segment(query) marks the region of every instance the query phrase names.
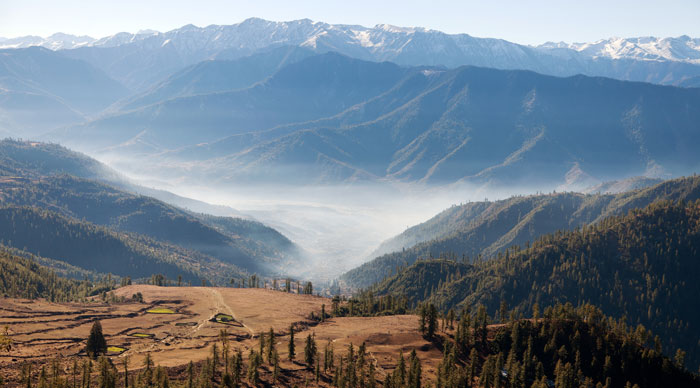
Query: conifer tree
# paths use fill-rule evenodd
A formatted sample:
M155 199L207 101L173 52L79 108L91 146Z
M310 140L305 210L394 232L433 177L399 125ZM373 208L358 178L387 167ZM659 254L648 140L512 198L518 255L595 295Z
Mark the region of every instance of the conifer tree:
M370 362L369 365L368 377L368 381L367 388L376 388L376 375L375 366L373 362Z
M149 387L153 385L153 371L152 369L154 364L153 363L150 353L146 353L143 365L144 365L144 369L142 372L142 381L144 381L144 385L149 386Z
M402 352L401 351L399 358L396 369L394 371L393 382L394 386L403 387L406 381L406 369L405 360Z
M288 357L291 362L295 359L295 351L294 332L294 328L293 324L291 325L290 326L290 337L288 345Z
M113 371L113 367L110 361L106 357L102 356L98 360L99 372L99 388L116 388L116 375Z
M275 349L272 354L273 372L273 382L276 383L278 379L280 371L279 360L279 358L277 350Z
M324 374L327 370L331 370L334 366L335 361L334 359L334 355L333 346L332 342L328 341L325 348L324 353L324 370L323 368Z
M351 342L348 347L347 364L346 370L343 374L345 382L348 388L356 388L357 376L355 366L355 352L354 347Z
M264 332L260 332L259 337L259 348L258 353L260 356L261 357L266 354L266 341L265 339L266 335Z
M92 326L90 332L89 336L87 340L86 349L86 353L95 360L99 355L106 353L107 349L107 344L102 331L102 327L99 321L95 321Z
M122 363L124 370L124 386L125 388L129 388L128 379L129 373L128 368L129 360L129 356L127 355L126 354L123 358Z
M476 378L476 373L478 368L479 358L476 348L472 348L470 353L469 360L469 365L467 371L467 380L470 386L475 376Z
M91 379L90 379L92 372L92 361L88 359L87 359L83 361L82 386L84 388L90 388Z
M437 323L438 315L436 307L432 304L429 304L426 314L427 327L426 332L427 337L431 339L434 337L437 329Z
M242 376L242 360L243 356L240 348L236 353L233 360L232 371L233 382L236 387L241 384Z
M421 388L421 383L422 373L420 361L416 353L415 349L413 349L410 355L409 360L410 369L409 370L407 382L407 388Z
M211 353L212 351L211 360L212 360L211 367L211 377L213 381L218 373L219 359L218 345L215 342L212 346Z
M499 311L499 315L500 323L505 323L507 322L508 310L507 304L505 300L501 300L500 305Z
M273 363L272 356L273 356L273 352L275 352L275 335L272 327L270 327L268 335L267 348L267 355L268 363L271 364Z
M305 347L304 352L304 358L308 368L310 369L313 368L314 362L316 355L317 350L315 340L310 334L307 335Z
M258 385L260 381L260 377L258 368L260 367L261 363L261 356L251 348L249 356L248 379L249 383L254 386Z
M320 379L320 357L316 357L315 374L315 382L318 383Z
M194 388L194 365L192 361L190 361L187 368L187 383L186 388Z
M454 322L456 315L454 309L451 308L448 312L447 316L447 320L449 328L450 329L454 329Z
M79 372L78 371L79 366L77 357L73 359L73 365L71 369L72 375L72 388L77 388L77 377Z
M224 366L224 374L229 374L229 367L230 347L227 329L221 329L219 335L219 337L222 343L222 354Z

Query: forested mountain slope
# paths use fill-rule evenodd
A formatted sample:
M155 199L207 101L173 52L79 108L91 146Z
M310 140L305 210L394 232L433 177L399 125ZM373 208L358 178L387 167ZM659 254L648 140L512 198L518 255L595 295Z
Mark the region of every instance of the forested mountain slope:
M149 278L155 274L161 274L172 280L181 276L185 280L199 285L203 279L216 284L225 284L232 278L246 278L245 272L236 266L210 256L172 244L162 242L133 233L120 233L107 228L34 207L5 207L0 207L0 236L4 245L17 248L32 254L64 262L77 267L100 273L112 273L119 276L137 279Z
M686 349L691 366L700 363L700 316L696 307L688 298L692 295L700 295L700 284L696 281L700 276L700 202L682 202L658 201L644 208L630 211L627 215L610 217L593 225L566 232L559 232L541 237L528 248L521 250L514 249L498 254L496 258L462 268L459 276L455 276L453 271L440 270L444 264L417 262L396 275L378 284L374 289L379 294L403 292L410 287L417 290L414 294L420 296L414 301L429 300L443 309L484 304L491 313L497 311L502 302L523 312L532 311L535 305L544 306L569 302L575 305L590 303L601 308L604 313L616 317L626 317L628 325L643 324L663 339L665 351L672 353L677 348ZM429 297L420 297L421 292Z
M30 299L40 297L53 301L66 301L89 295L93 288L90 282L81 282L71 279L67 279L57 276L55 272L43 266L37 264L35 260L13 254L4 247L0 247L0 296Z
M2 203L18 206L32 206L53 210L70 217L109 227L116 230L135 233L204 253L253 272L266 272L282 267L297 258L294 244L278 232L255 221L220 218L190 213L152 198L128 193L94 181L81 179L66 175L30 180L9 180L0 184L4 191L0 195Z
M577 307L558 304L533 315L523 315L505 308L498 313L506 318L490 317L482 306L466 311L456 320L448 320L447 328L432 334L428 328L426 336L443 347L443 357L437 368L436 386L447 388L480 387L545 388L604 387L654 387L671 386L696 387L700 385L699 377L683 367L683 354L676 354L672 359L664 354L644 327L630 327L624 321L607 317L596 307L588 304ZM424 310L432 311L430 306Z
M644 207L659 199L692 201L700 198L700 177L695 176L666 181L646 188L615 194L600 194L558 193L542 195L520 196L493 202L473 202L451 207L426 222L410 228L398 236L387 241L379 247L378 252L392 252L383 254L343 275L341 279L353 287L366 287L395 270L397 266L409 265L419 258L448 256L473 260L480 254L487 259L513 245L523 246L543 235L560 230L568 230L598 222L608 216L623 214L632 209Z
M103 226L115 232L125 232L134 238L150 240L180 251L181 256L201 257L206 261L218 260L220 266L229 266L232 276L247 271L264 274L281 273L303 267L303 254L292 242L275 230L255 221L224 217L217 217L186 211L158 200L119 189L102 182L115 180L119 183L126 182L103 165L92 159L57 146L40 143L29 143L6 140L0 143L2 151L0 159L0 204L4 206L37 208L49 210L68 220L78 220L93 227ZM150 276L145 267L128 273L136 278ZM103 263L91 263L100 268L87 267L104 273ZM216 279L228 281L225 273L216 274ZM30 252L37 252L30 240L27 247ZM50 251L42 249L41 253L54 258ZM65 173L88 177L92 179L79 178ZM63 260L71 260L62 253ZM13 245L24 250L24 245ZM5 240L16 240L4 236ZM156 269L147 266L148 270Z
M239 214L236 210L226 207L213 205L187 198L181 197L169 192L141 186L132 183L122 175L100 162L83 154L68 149L58 144L41 142L15 140L10 138L0 140L0 175L14 177L28 177L37 178L45 176L66 174L81 178L99 181L131 193L136 193L155 198L167 203L199 212L212 212L226 215Z
M86 179L107 180L116 180L120 178L116 172L94 159L80 153L75 152L56 144L38 142L14 140L9 138L0 140L0 176L34 178L52 175L67 174Z

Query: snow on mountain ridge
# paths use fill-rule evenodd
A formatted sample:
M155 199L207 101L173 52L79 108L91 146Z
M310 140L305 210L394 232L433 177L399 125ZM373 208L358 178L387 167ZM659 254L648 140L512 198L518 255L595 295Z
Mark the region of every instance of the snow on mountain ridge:
M595 42L579 43L549 42L535 47L540 50L569 49L581 53L593 58L601 57L615 59L629 58L638 60L655 61L673 61L700 64L700 39L694 39L684 35L679 37L669 37L665 38L649 37L622 38L616 37L599 40Z
M0 39L0 49L15 48L24 48L34 46L39 46L56 51L56 50L77 48L93 44L97 40L89 36L78 36L62 33L55 33L48 37L44 38L37 36L28 36L13 38L4 38Z
M612 38L582 43L548 42L538 46L525 46L497 39L474 38L466 34L449 34L420 27L403 27L386 24L378 24L371 28L357 25L334 25L305 19L283 22L270 21L258 18L249 18L239 23L228 25L210 25L202 28L191 24L165 32L143 30L135 34L123 32L97 39L87 36L80 36L58 33L46 38L30 36L0 40L0 48L19 48L39 45L53 50L70 49L87 46L110 47L139 43L151 47L162 47L167 44L173 45L176 50L195 51L212 51L231 48L254 50L273 45L300 45L316 48L337 48L341 45L348 45L370 51L364 55L360 51L357 56L367 58L369 54L387 50L382 59L388 60L412 43L416 43L414 36L421 34L421 46L429 51L454 50L464 53L491 51L505 57L522 57L524 46L542 52L561 56L577 53L592 58L600 57L614 59L626 58L649 61L674 61L700 64L700 40L684 36L673 38L639 37L633 38Z

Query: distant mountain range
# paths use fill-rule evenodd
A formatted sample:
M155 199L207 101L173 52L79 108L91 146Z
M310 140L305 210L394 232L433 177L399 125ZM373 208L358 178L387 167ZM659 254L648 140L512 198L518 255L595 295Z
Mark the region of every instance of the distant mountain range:
M244 76L234 82L253 84L247 88L210 92L196 67L179 74L141 97L129 101L123 108L87 122L52 132L49 138L79 149L98 149L123 157L144 158L155 172L161 162L164 167L157 174L178 174L177 165L185 166L180 173L205 181L230 182L261 181L307 183L327 183L387 180L441 184L457 182L496 186L516 184L579 190L601 182L633 176L666 177L692 173L700 164L700 157L695 151L700 142L700 90L581 76L561 78L519 70L499 70L466 66L451 70L422 67L403 67L387 62L369 62L334 53L309 56L294 49L283 49L283 53L295 53L293 62L281 65L288 56L275 52L221 65L239 69L251 68L260 61L282 67L271 76L259 81ZM191 85L203 93L182 96L183 85Z
M615 38L605 39L590 43L572 43L568 44L563 42L556 43L548 42L537 47L541 49L554 51L564 49L572 50L594 58L606 57L612 59L618 59L625 58L652 61L675 61L700 64L700 39L694 39L684 35L676 38L639 37L635 38Z
M0 51L0 126L9 134L35 137L42 133L60 126L83 121L88 116L98 113L120 98L126 97L130 92L118 82L111 78L102 71L83 61L67 57L59 53L38 47Z
M465 183L479 185L527 184L579 190L607 181L636 176L663 178L691 173L700 165L697 154L700 89L692 87L699 83L698 40L686 37L611 39L589 44L548 43L534 48L499 40L447 34L432 30L379 25L372 28L305 21L279 22L250 19L235 25L199 27L189 25L169 32L122 33L100 39L57 34L42 42L33 37L4 40L5 50L0 50L0 135L56 141L82 151L96 152L136 163L141 173L171 178L221 182L346 183L360 181L396 181L435 184ZM610 78L683 86L687 88L618 81Z
M560 76L582 74L660 83L675 84L700 73L700 40L683 36L675 38L660 38L648 37L623 39L615 38L589 43L546 43L536 47L521 45L498 39L478 38L465 34L452 35L417 27L399 27L383 24L371 28L355 25L333 25L306 19L286 22L274 22L252 18L239 23L230 25L212 25L202 28L189 25L168 32L142 31L136 34L120 33L99 39L61 34L55 34L45 39L33 36L0 40L0 47L9 48L40 46L56 50L67 50L67 55L85 60L100 68L132 89L141 89L175 71L180 68L208 59L234 59L253 54L262 49L285 45L300 46L319 52L334 51L360 59L393 62L403 65L440 65L448 67L471 65L507 69L524 69Z
M694 53L698 41L685 37L674 39L613 39L592 44L547 44L535 47L416 28L343 26L301 20L281 23L250 19L236 25L200 28L188 26L165 33L120 34L99 40L54 36L55 41L78 43L45 44L60 50L33 47L0 50L0 135L60 142L77 150L108 155L127 171L135 165L143 175L227 184L253 182L312 184L394 181L439 185L462 183L479 186L527 185L576 191L605 182L635 176L665 178L693 173L700 165L696 150L700 144L700 90L571 74L602 75L615 78L692 86L700 77Z

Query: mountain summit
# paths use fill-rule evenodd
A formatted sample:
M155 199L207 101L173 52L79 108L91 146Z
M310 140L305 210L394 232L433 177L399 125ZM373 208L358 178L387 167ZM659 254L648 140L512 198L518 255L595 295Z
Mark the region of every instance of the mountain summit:
M319 52L334 51L356 58L375 61L391 61L401 65L437 65L449 67L471 65L504 69L525 69L553 75L564 76L579 74L669 84L678 84L690 78L700 76L700 46L698 40L683 36L678 38L614 38L591 43L548 43L535 47L518 44L499 39L479 38L464 34L450 34L418 27L400 27L382 24L371 27L355 25L336 25L305 19L277 23L253 17L236 24L200 27L188 25L167 32L143 31L134 34L124 32L97 39L60 34L55 34L45 39L34 36L0 40L0 48L17 48L37 45L56 50L67 50L71 56L90 62L131 88L142 90L151 84L178 70L206 59L235 59L278 46L300 46Z

